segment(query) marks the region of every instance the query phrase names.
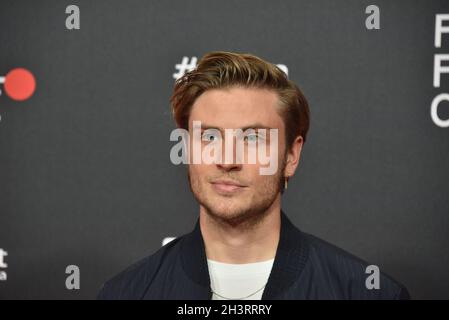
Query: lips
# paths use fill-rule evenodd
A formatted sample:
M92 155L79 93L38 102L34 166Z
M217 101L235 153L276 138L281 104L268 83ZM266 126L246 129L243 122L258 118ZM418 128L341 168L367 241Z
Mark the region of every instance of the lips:
M214 189L220 193L231 193L235 192L240 191L245 188L246 188L246 186L238 182L231 180L216 180L212 182L212 187L213 185Z

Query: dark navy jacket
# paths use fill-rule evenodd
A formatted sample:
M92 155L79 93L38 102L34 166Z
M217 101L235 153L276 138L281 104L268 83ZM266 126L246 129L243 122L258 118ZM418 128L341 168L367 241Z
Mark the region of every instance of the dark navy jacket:
M299 230L281 209L281 221L280 238L271 272L261 300L294 299L410 299L406 288L385 274L380 272L380 289L367 289L365 282L370 273L365 273L368 264L356 257L326 242ZM153 254L131 266L104 284L98 295L98 299L139 299L210 300L212 296L205 249L198 218L194 230L168 243Z

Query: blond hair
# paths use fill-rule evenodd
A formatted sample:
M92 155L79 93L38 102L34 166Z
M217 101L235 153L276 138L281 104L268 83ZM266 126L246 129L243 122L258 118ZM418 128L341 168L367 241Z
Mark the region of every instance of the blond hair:
M284 121L287 149L291 146L297 136L302 136L304 143L309 129L310 113L308 103L300 89L290 80L284 72L275 65L253 55L220 51L214 51L203 56L194 70L186 73L176 81L173 93L170 99L171 107L174 118L178 127L187 130L191 107L197 98L207 90L213 89L228 88L236 86L274 90L278 95L280 104L278 113Z

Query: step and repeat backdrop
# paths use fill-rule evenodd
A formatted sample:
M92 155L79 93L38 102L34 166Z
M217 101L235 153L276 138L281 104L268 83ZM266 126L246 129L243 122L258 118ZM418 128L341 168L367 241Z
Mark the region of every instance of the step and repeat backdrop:
M254 54L279 66L302 89L310 104L311 124L298 169L283 196L282 207L296 226L371 262L406 286L414 299L449 299L449 4L448 0L418 1L298 1L142 1L15 1L1 0L0 5L0 299L94 299L103 283L132 263L156 251L167 241L191 231L199 213L199 207L189 188L185 167L170 162L170 134L176 127L171 115L169 100L175 80L196 66L198 60L207 52L219 50Z

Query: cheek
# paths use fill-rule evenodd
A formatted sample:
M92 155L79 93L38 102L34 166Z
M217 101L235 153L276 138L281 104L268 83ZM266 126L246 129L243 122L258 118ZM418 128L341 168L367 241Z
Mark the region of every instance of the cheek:
M208 177L210 177L209 170L210 172L210 166L206 165L195 165L191 164L190 166L189 164L189 170L191 178L197 182L201 182L204 183L208 181Z
M283 158L278 159L278 169L273 173L275 174L264 175L260 174L260 169L265 167L266 169L267 165L258 165L260 164L249 166L246 168L248 173L249 173L248 177L249 177L252 186L265 186L277 184L279 179L282 168L282 164Z
M261 175L260 172L260 168L265 167L266 167L266 165L256 164L254 165L249 165L244 168L244 171L246 171L245 175L250 182L252 187L253 186L257 186L256 187L269 182L272 178L272 176L266 175Z

